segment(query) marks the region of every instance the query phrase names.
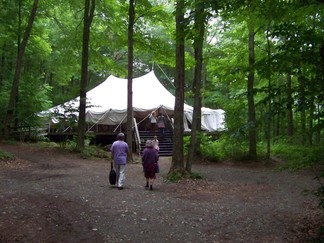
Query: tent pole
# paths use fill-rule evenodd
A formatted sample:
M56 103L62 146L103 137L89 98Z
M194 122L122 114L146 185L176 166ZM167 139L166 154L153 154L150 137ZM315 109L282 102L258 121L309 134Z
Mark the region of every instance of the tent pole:
M161 107L158 108L154 110L146 116L140 121L136 124L141 124L144 120L148 118L153 111L156 112L157 112L157 110Z
M64 133L70 128L72 127L69 126L63 130L63 134Z
M172 129L174 129L174 126L173 121L169 116L166 111L163 107L164 106L160 106L160 110L161 108L164 112L168 120L170 121Z
M95 125L97 125L100 120L108 113L112 110L110 109L111 110L107 110L98 120L98 121L93 124L86 132L89 132L91 128L92 129Z
M135 132L135 138L137 139L135 139L137 146L139 156L140 154L141 148L140 146L141 142L140 135L138 129L137 123L136 122L136 118L133 118L133 121L135 125L134 126L135 130L134 128Z
M119 123L117 127L115 128L114 132L116 132L116 131L121 125L123 121L127 116L127 113Z
M171 84L175 89L175 86L169 78L162 69L159 65L157 62L157 64L158 66L162 72Z

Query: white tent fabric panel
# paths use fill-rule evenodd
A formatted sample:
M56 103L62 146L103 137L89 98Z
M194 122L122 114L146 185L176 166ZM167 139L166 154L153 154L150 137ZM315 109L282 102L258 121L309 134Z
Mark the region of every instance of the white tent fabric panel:
M113 125L117 125L121 123L126 122L127 114L127 110L113 110L111 109L105 112L95 112L95 111L87 113L86 118L86 122L100 124Z
M153 71L145 75L137 78L134 78L132 83L133 101L133 107L134 111L143 112L152 111L163 106L164 110L173 111L174 109L175 97L164 87L156 77ZM119 78L112 75L110 75L104 82L88 92L87 95L88 101L95 106L87 110L90 112L105 112L109 109L122 111L127 109L127 92L128 94L127 86L128 80ZM186 107L190 109L190 106Z

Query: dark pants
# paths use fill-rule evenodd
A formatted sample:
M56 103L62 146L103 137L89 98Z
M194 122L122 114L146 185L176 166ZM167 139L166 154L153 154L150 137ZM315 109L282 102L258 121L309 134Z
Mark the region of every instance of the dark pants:
M165 128L163 127L159 127L160 135L162 138L164 136L164 132Z

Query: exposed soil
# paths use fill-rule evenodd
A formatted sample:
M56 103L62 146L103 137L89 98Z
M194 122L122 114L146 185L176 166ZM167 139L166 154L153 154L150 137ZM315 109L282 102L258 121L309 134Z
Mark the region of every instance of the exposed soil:
M238 164L229 162L216 164L198 163L193 166L193 171L203 175L203 180L183 180L177 183L168 182L164 178L170 167L170 158L160 158L161 171L152 191L145 190L141 164L137 163L128 164L127 168L125 189L120 191L108 184L109 161L105 160L87 160L57 148L40 148L34 145L21 144L9 145L0 143L0 150L15 154L15 160L0 161L0 242L194 242L308 242L311 237L316 237L314 228L322 222L322 212L317 208L318 200L310 195L304 195L303 191L313 189L318 186L313 179L314 175L308 171L293 173L287 171L279 172L261 163Z

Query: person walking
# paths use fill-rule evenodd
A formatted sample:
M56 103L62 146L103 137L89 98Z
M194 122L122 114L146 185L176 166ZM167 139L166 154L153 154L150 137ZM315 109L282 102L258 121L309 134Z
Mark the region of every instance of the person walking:
M158 160L159 158L159 139L158 141L157 136L154 136L153 141L152 139L153 148L156 152L158 156ZM159 173L160 171L159 166L159 162L157 162L156 173Z
M151 131L154 131L156 126L157 120L156 114L155 111L152 111L152 112L149 117L150 118L151 126Z
M152 139L153 147L156 151L158 154L159 150L159 139L158 141L157 136L154 136L153 141Z
M162 113L159 113L157 120L157 124L160 132L160 136L162 137L164 136L165 124L165 118Z
M125 173L127 161L127 156L129 149L128 144L124 141L125 137L124 133L119 133L117 136L117 140L112 144L111 149L112 158L114 162L114 167L116 171L117 177L117 186L120 191L124 188L125 178Z
M158 160L158 155L156 151L153 147L153 145L152 140L147 140L146 143L146 147L143 152L142 157L142 163L144 172L144 176L146 180L146 183L145 188L150 190L154 190L153 189L154 180L156 179L156 171Z

